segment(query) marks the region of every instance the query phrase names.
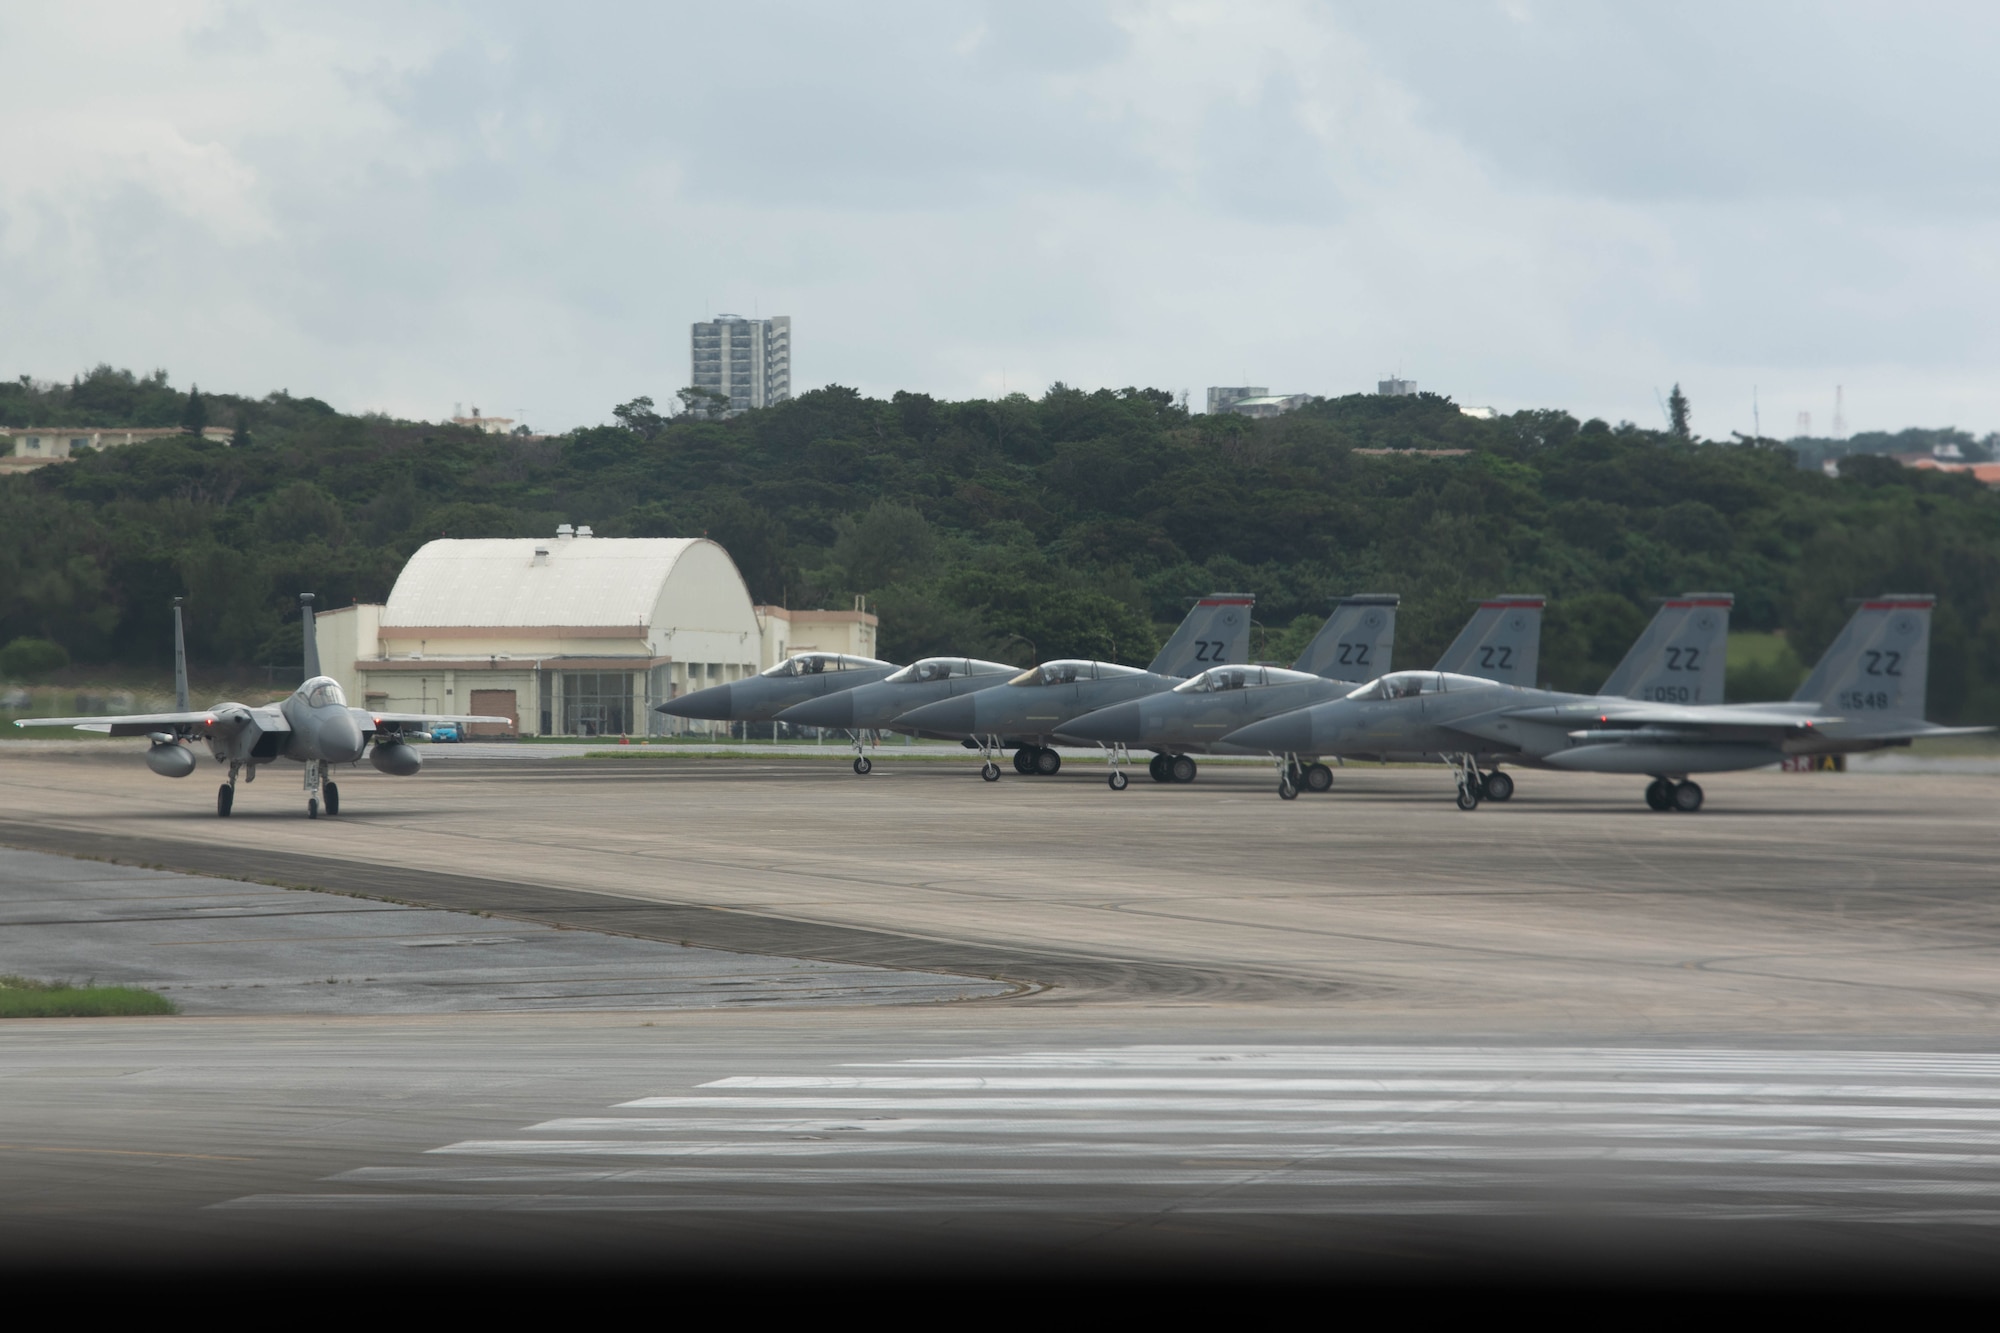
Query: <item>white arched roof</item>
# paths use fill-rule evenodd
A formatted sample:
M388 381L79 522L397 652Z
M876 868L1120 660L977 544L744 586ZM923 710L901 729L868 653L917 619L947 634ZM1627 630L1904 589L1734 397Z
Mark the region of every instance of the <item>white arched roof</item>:
M580 537L536 539L438 539L425 544L410 559L395 584L381 617L382 628L446 628L653 627L662 615L681 620L690 612L701 622L686 628L739 632L744 624L756 629L749 593L729 556L718 544L706 539ZM669 607L669 580L681 588ZM687 587L691 577L702 589Z

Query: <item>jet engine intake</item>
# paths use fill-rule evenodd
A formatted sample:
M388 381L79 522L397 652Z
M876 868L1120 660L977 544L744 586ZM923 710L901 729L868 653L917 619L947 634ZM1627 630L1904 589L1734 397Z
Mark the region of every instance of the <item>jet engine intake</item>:
M370 752L370 762L375 768L384 773L396 776L410 776L417 773L421 766L421 757L415 748L398 740L375 745Z
M170 741L152 743L145 757L148 767L157 774L171 778L183 778L192 774L197 766L196 756L188 747Z

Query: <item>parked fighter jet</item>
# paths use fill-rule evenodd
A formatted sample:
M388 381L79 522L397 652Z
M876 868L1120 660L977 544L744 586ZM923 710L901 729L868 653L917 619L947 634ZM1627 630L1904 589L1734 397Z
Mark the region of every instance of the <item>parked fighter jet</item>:
M935 657L914 662L881 680L795 705L775 715L774 722L851 731L857 745L853 771L864 776L873 769L865 750L867 736L885 730L910 731L915 729L895 725L901 716L927 704L1006 684L1021 669L1011 665L975 659Z
M1290 669L1252 665L1214 666L1166 691L1101 708L1062 724L1062 737L1113 746L1112 789L1123 790L1126 783L1116 765L1124 746L1155 750L1147 770L1155 782L1194 782L1198 769L1192 754L1236 750L1222 744L1222 736L1258 720L1348 694L1361 681L1391 668L1397 596L1369 594L1339 598L1333 613ZM1332 785L1332 769L1313 761L1295 779L1313 790L1324 791Z
M654 706L656 712L693 719L741 722L768 722L793 705L884 679L899 668L895 664L867 657L821 652L803 652L780 662L751 678L707 687Z
M1389 675L1340 700L1253 725L1228 740L1265 747L1305 742L1336 753L1360 748L1441 753L1455 769L1460 809L1475 810L1493 780L1478 773L1479 754L1505 755L1510 761L1572 771L1649 774L1646 801L1655 810L1697 811L1704 793L1688 774L1758 768L1795 754L1849 753L1903 745L1920 737L1979 733L1992 728L1948 728L1923 721L1932 596L1887 595L1865 601L1790 702L1773 704L1667 703L1502 686L1444 673L1406 672Z
M1050 775L1060 770L1061 758L1051 746L1066 721L1113 703L1165 691L1182 679L1217 664L1244 662L1248 657L1252 596L1219 593L1200 599L1146 670L1095 660L1063 659L1027 669L1002 686L931 703L901 716L896 726L928 733L970 738L982 752L982 777L995 782L1001 775L993 754L1001 748L1015 748L1014 765L1020 773Z
M217 815L231 814L238 776L253 782L259 765L282 759L303 763L308 818L318 818L323 793L327 815L339 814L340 794L331 776L332 765L358 763L365 751L376 769L399 777L415 774L421 767L420 755L405 739L440 723L509 723L508 717L389 713L348 707L339 683L320 673L312 594L301 594L305 681L289 697L275 704L255 707L227 701L206 710L189 710L180 600L174 604L177 711L163 714L21 720L17 726L67 726L119 736L147 735L152 742L145 761L159 775L176 778L192 775L198 765L194 745L204 742L217 762L228 764L228 779L217 791Z
M1602 693L1641 698L1720 697L1730 594L1699 593L1668 600L1610 676ZM1511 595L1485 601L1433 670L1508 685L1530 685L1538 659L1540 623L1544 598ZM1313 745L1308 708L1269 719L1269 727L1229 734L1223 743L1236 748L1248 739ZM1514 780L1497 766L1512 751L1490 747L1471 752L1475 770L1487 768L1478 778L1480 799L1505 801L1513 795ZM1440 759L1442 755L1385 744L1341 748L1339 757L1416 762ZM1302 775L1311 772L1310 753L1267 750L1279 756L1279 795L1286 800L1295 797ZM1490 671L1452 671L1453 663L1490 662Z

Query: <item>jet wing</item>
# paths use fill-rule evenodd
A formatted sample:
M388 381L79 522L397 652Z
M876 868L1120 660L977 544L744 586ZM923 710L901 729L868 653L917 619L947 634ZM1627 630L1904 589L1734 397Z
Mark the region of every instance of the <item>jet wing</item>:
M435 725L446 724L489 724L512 725L515 720L505 716L421 714L351 709L362 722L364 731L393 732L426 730Z
M1577 726L1604 725L1777 730L1807 730L1842 721L1839 717L1778 706L1760 707L1753 705L1674 705L1662 704L1616 705L1567 704L1507 710L1503 716L1527 722Z
M219 714L213 710L90 717L20 719L15 724L20 727L46 727L67 726L79 730L110 734L114 736L138 736L160 731L178 732L183 729L199 729L214 725ZM249 710L264 732L282 732L290 730L280 709L274 707Z

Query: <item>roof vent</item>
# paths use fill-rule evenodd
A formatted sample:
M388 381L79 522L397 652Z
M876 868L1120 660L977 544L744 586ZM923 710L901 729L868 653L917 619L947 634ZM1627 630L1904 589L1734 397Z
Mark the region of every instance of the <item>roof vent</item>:
M576 528L575 532L575 536L579 538L586 538L594 536L592 528L588 525L581 525Z
M567 523L558 524L557 533L558 539L566 539L572 537L574 534L573 526Z
M549 556L549 548L544 545L538 545L534 548L533 565L547 565Z

